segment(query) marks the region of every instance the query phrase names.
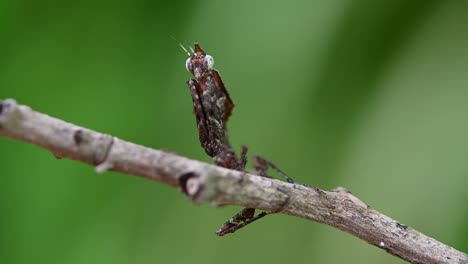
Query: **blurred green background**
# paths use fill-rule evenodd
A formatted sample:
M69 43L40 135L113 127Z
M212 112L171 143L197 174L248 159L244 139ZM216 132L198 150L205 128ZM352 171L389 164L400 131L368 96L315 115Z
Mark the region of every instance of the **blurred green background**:
M2 0L0 4L0 99L10 98L56 117L150 147L170 150L194 159L209 161L199 144L189 91L185 83L191 76L185 69L186 56L170 36L187 45L197 41L212 56L236 105L229 126L233 146L248 145L251 152L264 155L298 181L328 189L343 185L373 207L399 221L464 252L468 251L467 201L468 149L468 1L339 1L122 1L62 1ZM270 216L234 234L221 238L215 236L214 231L240 208L232 207L218 208L194 205L176 190L153 181L112 172L96 175L91 167L70 160L58 160L39 147L0 137L0 263L282 263L404 263L398 259L347 234L327 226L283 215Z

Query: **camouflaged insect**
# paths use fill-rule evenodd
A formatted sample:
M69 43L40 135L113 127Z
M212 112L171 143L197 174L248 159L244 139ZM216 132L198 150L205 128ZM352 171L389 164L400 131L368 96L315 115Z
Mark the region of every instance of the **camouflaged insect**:
M186 68L194 77L188 81L188 85L192 98L194 110L196 118L200 142L205 151L214 161L216 165L244 172L247 161L247 147L242 146L241 155L239 159L230 145L228 140L226 124L234 107L234 105L226 89L217 70L213 68L214 61L213 57L205 53L201 48L198 43L195 43L195 49L191 55L181 44L181 47L188 53L189 57L186 62ZM216 232L217 235L222 236L226 234L233 233L239 229L263 217L269 213L263 212L255 216L255 208L245 208L225 223ZM258 156L254 156L254 167L259 176L268 177L267 171L269 167L275 169L289 182L294 182L278 169L270 162Z

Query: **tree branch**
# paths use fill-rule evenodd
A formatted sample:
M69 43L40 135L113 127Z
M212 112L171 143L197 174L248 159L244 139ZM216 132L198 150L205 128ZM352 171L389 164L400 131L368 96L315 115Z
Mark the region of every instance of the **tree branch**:
M152 149L122 140L115 137L77 126L32 110L27 106L19 105L11 98L0 103L0 135L35 144L52 152L56 157L77 160L93 165L98 173L111 170L144 177L163 183L181 190L196 203L209 203L217 205L237 205L296 216L329 225L349 233L385 250L389 253L413 263L468 263L468 256L378 212L343 188L326 191L307 185L293 184L224 168L193 160L171 153Z

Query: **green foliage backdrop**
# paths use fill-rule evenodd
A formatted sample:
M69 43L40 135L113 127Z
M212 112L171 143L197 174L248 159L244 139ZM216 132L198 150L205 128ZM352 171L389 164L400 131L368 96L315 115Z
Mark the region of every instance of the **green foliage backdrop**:
M62 1L2 0L0 4L0 98L12 98L56 117L150 147L169 150L196 159L209 161L199 145L189 93L185 83L189 76L184 67L186 56L170 36L186 44L196 41L212 56L236 105L229 125L232 143L249 145L251 153L263 154L298 181L328 189L343 185L376 209L461 251L468 251L467 203L468 145L468 3L461 1L344 1L142 1ZM402 261L349 235L326 226L283 215L270 216L233 235L220 238L212 233L239 208L229 207L218 209L208 206L195 206L175 190L155 182L111 172L96 176L91 167L68 160L58 160L49 153L32 145L0 138L0 263L258 263L398 263Z

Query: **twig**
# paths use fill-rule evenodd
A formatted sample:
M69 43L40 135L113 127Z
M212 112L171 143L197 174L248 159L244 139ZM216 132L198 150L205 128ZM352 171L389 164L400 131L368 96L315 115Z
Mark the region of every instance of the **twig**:
M152 149L122 140L115 137L77 126L32 110L27 106L19 105L11 98L0 103L0 135L28 142L49 150L57 157L77 160L93 165L98 173L111 170L144 177L158 181L181 190L196 203L209 203L219 205L236 205L295 216L326 224L342 230L362 239L373 245L383 249L392 254L413 263L468 263L468 255L429 237L374 210L342 187L328 192L311 186L289 183L223 168L190 159L174 154Z

